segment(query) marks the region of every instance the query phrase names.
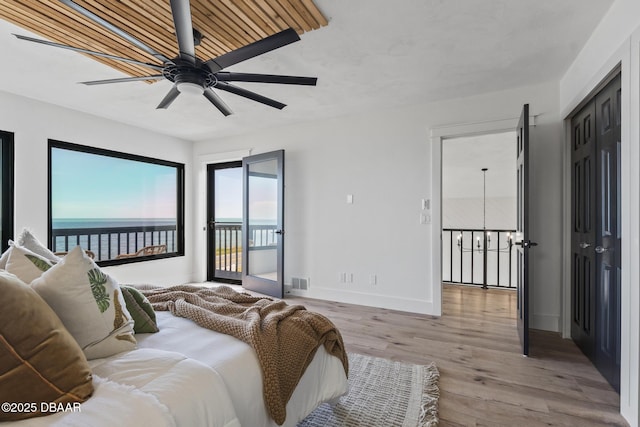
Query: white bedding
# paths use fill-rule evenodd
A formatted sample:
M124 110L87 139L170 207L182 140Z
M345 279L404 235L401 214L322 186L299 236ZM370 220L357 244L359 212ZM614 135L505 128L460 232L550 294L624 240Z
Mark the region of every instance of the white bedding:
M17 427L42 427L46 426L61 427L137 427L141 426L168 427L193 426L234 427L240 426L223 380L214 370L179 353L150 349L139 349L106 358L89 361L93 371L94 395L77 409L46 416L12 422L0 423Z
M261 371L254 350L248 345L232 337L202 328L187 319L176 317L168 312L156 312L160 332L153 334L137 334L138 349L102 359L91 360L95 390L93 396L80 406L80 410L0 424L15 427L137 427L141 426L170 427L271 427L278 426L269 416L264 403ZM330 355L321 346L305 372L286 407L287 417L284 426L293 427L320 404L337 398L347 392L347 379L340 359Z
M251 347L235 338L199 327L190 320L173 316L168 312L156 312L160 332L153 334L136 334L139 348L152 348L179 352L216 370L223 379L235 408L236 416L243 427L273 427L278 425L268 416L264 402L261 372L256 355ZM284 426L294 426L320 404L334 399L347 392L347 379L342 364L339 359L328 354L325 349L321 346L300 381L287 406L287 417Z

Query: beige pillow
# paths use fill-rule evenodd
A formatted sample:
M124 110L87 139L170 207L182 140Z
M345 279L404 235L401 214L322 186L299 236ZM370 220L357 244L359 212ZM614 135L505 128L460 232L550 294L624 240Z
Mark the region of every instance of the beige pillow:
M128 311L119 286L115 280L100 270L93 260L88 257L80 246L76 246L55 265L30 284L36 292L51 306L83 350L88 359L107 357L117 353L134 349L136 345L133 327L134 323Z
M51 261L42 256L35 253L11 241L9 243L9 253L6 265L6 270L11 273L14 274L24 282L28 284L39 277L53 265Z
M56 314L38 294L15 276L6 272L0 272L0 362L0 402L21 403L32 402L38 404L23 412L0 411L0 421L7 421L33 417L48 414L40 412L40 402L63 403L84 402L93 392L91 371L84 354L77 343L65 328Z

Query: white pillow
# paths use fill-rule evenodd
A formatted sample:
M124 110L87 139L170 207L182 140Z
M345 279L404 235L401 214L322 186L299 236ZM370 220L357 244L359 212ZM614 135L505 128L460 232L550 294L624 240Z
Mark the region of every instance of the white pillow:
M60 257L57 256L38 240L27 228L24 228L16 241L19 245L49 260L54 264L60 261Z
M17 244L49 260L53 264L57 263L60 259L44 245L27 229L24 227L21 233L17 240ZM10 247L0 257L0 269L6 269L6 266L10 252Z
M10 248L8 248L5 252L4 251L0 257L0 269L5 270L6 268L6 263L7 263L10 252Z
M113 278L102 272L92 259L88 257L80 246L76 246L63 258L40 277L31 283L36 292L49 304L60 318L67 329L80 345L88 359L107 357L120 352L132 350L136 347L132 318L127 310L125 302L118 284Z
M12 241L9 242L8 256L5 269L19 278L24 282L28 284L40 276L46 271L52 267L53 263L49 260L19 245Z

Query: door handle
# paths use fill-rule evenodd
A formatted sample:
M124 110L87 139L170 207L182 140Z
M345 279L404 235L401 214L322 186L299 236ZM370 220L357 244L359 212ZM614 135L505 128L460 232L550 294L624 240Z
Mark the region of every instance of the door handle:
M515 244L523 247L524 248L528 248L533 247L538 245L538 243L537 242L533 242L530 240L524 240L520 241L515 243Z
M579 245L581 249L585 249L590 247L591 245L592 244L585 242L581 242L583 243L579 243L581 244Z
M277 230L275 230L275 233L280 235L284 234L284 231L281 229Z
M597 254L602 254L610 250L601 246L598 246L594 249Z

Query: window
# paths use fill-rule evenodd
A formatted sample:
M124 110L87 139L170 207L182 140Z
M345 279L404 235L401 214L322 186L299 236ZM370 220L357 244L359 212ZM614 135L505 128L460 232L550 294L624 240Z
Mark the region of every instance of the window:
M112 265L184 255L184 164L50 140L49 145L49 244L54 252L66 252L79 244L102 266Z
M0 131L0 205L0 227L1 250L4 252L8 247L8 240L13 239L14 219L14 141L12 133Z

